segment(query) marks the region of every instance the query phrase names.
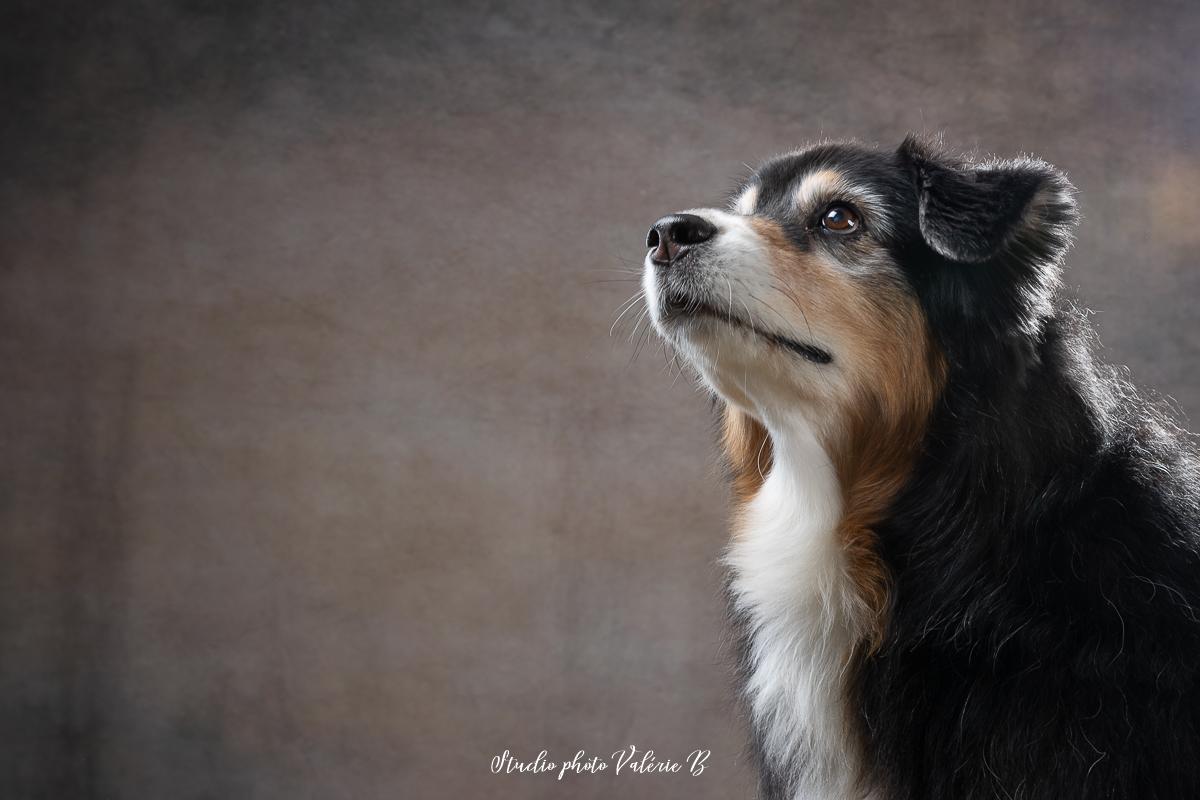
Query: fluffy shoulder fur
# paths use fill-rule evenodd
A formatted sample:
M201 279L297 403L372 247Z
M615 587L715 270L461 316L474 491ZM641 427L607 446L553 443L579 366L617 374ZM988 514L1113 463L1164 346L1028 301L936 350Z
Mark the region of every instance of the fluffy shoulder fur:
M857 701L874 777L886 797L904 800L1200 797L1200 503L1194 441L1110 368L1097 363L1087 320L1059 292L1060 264L1077 217L1070 186L1058 171L1032 159L964 167L911 140L899 152L917 176L920 244L909 249L909 270L949 363L950 375L914 473L877 533L896 589L885 643L857 675Z

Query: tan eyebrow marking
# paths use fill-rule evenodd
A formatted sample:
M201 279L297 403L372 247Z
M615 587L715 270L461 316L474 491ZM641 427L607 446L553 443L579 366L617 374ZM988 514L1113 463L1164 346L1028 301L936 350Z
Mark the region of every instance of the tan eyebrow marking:
M853 183L842 174L832 169L822 169L805 176L797 190L793 193L796 213L805 214L817 210L815 206L819 203L841 200L852 201L861 210L866 211L871 227L877 231L886 233L891 227L886 214L887 206L883 198L869 186Z
M845 182L841 174L833 170L823 169L806 176L795 193L795 200L797 209L806 209L827 195L845 190Z

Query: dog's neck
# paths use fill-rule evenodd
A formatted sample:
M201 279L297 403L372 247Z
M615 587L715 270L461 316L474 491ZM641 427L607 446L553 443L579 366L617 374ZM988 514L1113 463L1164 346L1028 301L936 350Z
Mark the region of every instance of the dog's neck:
M852 658L863 637L862 603L847 569L838 529L843 513L844 496L837 472L817 429L803 414L791 413L765 419L772 446L772 464L760 488L746 503L727 556L735 616L745 627L745 689L762 758L779 783L768 796L817 798L850 797L859 774L857 741L848 709L847 686Z

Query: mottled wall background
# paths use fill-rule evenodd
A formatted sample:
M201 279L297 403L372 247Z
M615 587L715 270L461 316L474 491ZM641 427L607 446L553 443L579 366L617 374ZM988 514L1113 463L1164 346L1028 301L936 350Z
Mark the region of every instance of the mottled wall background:
M851 136L893 147L907 130L944 131L953 143L1003 154L1032 150L1067 170L1081 190L1085 220L1069 271L1114 358L1193 415L1200 407L1197 314L1200 170L1200 7L1192 3L712 2L675 3L126 2L62 4L9 0L0 12L0 790L3 798L729 798L752 785L723 656L719 556L725 499L713 471L708 403L650 347L634 361L625 320L609 338L615 308L637 287L608 281L641 258L645 228L662 212L720 200L749 163L812 138ZM608 753L630 743L677 759L696 747L714 751L704 776L491 776L492 755Z

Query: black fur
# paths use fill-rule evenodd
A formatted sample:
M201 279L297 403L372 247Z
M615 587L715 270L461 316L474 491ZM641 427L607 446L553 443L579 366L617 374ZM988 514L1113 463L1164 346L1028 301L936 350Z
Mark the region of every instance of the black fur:
M1110 368L1093 361L1093 340L1085 317L1060 296L1058 274L1077 216L1070 185L1056 169L1033 159L970 165L911 139L893 154L834 144L778 160L758 173L766 214L784 184L821 164L835 167L887 197L894 214L886 244L904 271L948 360L949 378L913 475L878 532L894 581L894 602L883 648L861 664L854 690L872 776L891 800L1118 798L1200 798L1200 494L1193 441Z

